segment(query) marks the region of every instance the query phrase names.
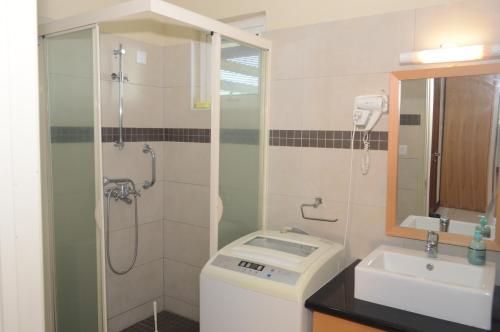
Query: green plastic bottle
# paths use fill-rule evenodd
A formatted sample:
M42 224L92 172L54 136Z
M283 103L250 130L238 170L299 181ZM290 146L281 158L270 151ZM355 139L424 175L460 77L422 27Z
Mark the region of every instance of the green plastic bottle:
M485 243L482 238L481 231L478 229L476 229L472 240L468 248L468 260L470 264L481 266L481 265L485 265L486 259L486 247Z
M491 229L488 223L486 216L482 215L481 214L479 222L480 224L478 227L480 228L482 237L485 238L490 238L491 236Z

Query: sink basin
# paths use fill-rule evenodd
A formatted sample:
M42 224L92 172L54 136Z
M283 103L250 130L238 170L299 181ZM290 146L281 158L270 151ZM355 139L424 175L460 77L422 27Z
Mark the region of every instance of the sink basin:
M439 231L439 218L410 215L402 222L400 226L403 227L428 230ZM474 233L475 228L479 223L475 223L462 221L451 219L450 224L448 229L448 233L464 235L473 237L472 236ZM495 225L489 225L491 230L491 237L484 240L494 240L496 231L495 229Z
M387 246L380 246L371 253L355 267L355 298L420 314L485 329L490 329L491 325L492 304L495 278L495 264L487 262L485 266L476 266L469 264L466 258L443 255L438 254L438 258L427 258L424 250L420 251Z

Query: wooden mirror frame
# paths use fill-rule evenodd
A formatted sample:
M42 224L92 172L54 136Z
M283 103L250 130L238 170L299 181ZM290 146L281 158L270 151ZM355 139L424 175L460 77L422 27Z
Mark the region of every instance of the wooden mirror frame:
M495 74L500 73L500 64L482 64L474 65L402 71L390 73L389 125L388 146L388 163L386 225L386 235L421 240L426 240L427 231L425 230L402 227L397 224L397 189L399 145L400 106L400 89L402 80L423 79L445 77L452 77ZM453 245L464 246L468 246L472 236L468 236L443 232L440 232L440 242ZM485 240L488 250L500 251L500 233L498 225L495 225L496 232L494 240ZM497 192L495 212L497 221L500 215L500 194Z

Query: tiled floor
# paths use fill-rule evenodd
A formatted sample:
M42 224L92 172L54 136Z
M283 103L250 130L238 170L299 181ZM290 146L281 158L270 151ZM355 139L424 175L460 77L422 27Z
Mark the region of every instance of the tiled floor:
M161 311L163 312L158 313L158 332L199 332L199 323L190 320L166 311ZM150 317L129 327L121 332L154 332L154 322L153 317Z

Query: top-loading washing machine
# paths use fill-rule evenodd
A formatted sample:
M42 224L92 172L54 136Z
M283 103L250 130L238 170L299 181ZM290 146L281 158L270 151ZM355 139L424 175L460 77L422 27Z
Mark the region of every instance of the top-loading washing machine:
M321 238L291 232L267 231L259 231L238 239L223 248L209 260L202 270L200 278L200 332L308 332L312 330L312 314L304 305L305 300L332 278L339 273L344 263L344 249L342 245Z

